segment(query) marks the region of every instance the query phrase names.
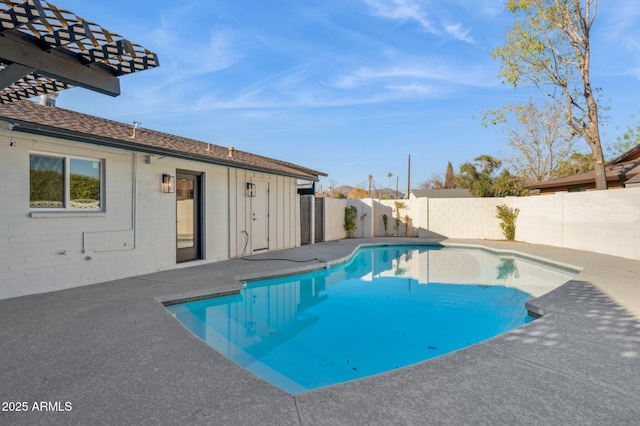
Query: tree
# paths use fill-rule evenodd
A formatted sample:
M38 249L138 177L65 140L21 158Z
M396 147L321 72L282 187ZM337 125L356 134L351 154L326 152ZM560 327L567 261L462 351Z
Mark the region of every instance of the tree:
M350 199L361 199L369 197L369 195L368 191L364 189L359 187L355 187L349 192L348 197Z
M565 119L572 135L580 135L589 145L596 174L596 189L607 189L604 158L599 129L598 104L595 98L590 77L590 33L597 11L597 0L506 0L506 6L516 17L512 27L507 31L505 44L492 51L493 58L501 60L501 78L515 87L522 85L533 86L556 101L565 111Z
M460 188L466 188L476 197L482 197L491 196L492 194L491 188L492 182L491 176L485 170L479 172L476 164L466 162L460 166L460 170L459 174L456 178L456 185ZM475 159L477 161L479 157Z
M466 162L460 166L460 172L456 178L456 185L460 188L468 188L474 197L507 196L511 196L522 195L523 191L524 182L521 177L511 175L508 170L504 170L496 178L493 173L498 171L502 165L501 161L489 155L482 155L474 159L475 163Z
M593 169L593 163L591 160L590 155L576 152L567 159L561 162L556 170L552 174L552 178L559 178L573 175L579 173L589 171Z
M494 124L503 124L510 152L505 160L529 183L545 181L551 178L562 162L567 161L574 152L577 141L567 130L567 126L564 120L562 108L556 103L544 103L540 110L530 99L528 104L510 105L495 111L489 109L483 118L483 125Z
M635 127L631 126L628 126L625 132L621 135L617 136L617 142L610 148L610 152L613 157L617 157L637 146L640 145L640 121ZM632 115L632 119L634 118Z
M455 182L455 175L453 169L452 163L448 161L446 172L444 184L444 188L447 189L452 189L456 187Z
M430 178L420 183L419 186L420 189L440 189L444 188L444 184L440 175L433 173Z
M491 189L491 196L498 197L523 195L524 191L524 187L526 183L525 179L521 176L513 175L507 169L503 169L499 176L495 177L492 182Z

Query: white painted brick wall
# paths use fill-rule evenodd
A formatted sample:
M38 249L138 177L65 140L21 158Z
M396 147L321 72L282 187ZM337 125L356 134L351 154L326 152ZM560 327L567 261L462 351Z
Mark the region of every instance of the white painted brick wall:
M456 199L430 199L428 211L428 229L432 236L444 236L450 238L499 239L503 238L499 225L499 221L496 217L496 206L502 204L512 205L510 199L498 198L458 198Z
M247 212L231 210L229 191L229 169L225 167L169 158L152 157L152 163L147 165L142 154L137 157L135 244L133 238L132 208L133 154L127 151L16 133L0 132L0 168L3 172L3 181L0 187L0 299L79 286L177 267L175 246L176 214L175 194L162 194L160 182L162 173L175 174L176 169L205 172L206 232L206 260L213 261L229 258L230 217ZM40 217L31 217L29 205L29 152L68 154L105 160L105 213L46 215L38 211ZM294 246L299 237L299 222L290 219L295 215L294 206L273 203L274 224L286 224L287 230L277 225L271 235L278 248ZM288 204L295 201L296 179L277 177L260 173L262 179L272 180L273 195L291 191ZM235 196L240 202L245 203L244 188L240 188ZM17 142L15 147L8 146L10 138ZM243 178L251 174L243 171ZM278 216L285 214L284 221Z

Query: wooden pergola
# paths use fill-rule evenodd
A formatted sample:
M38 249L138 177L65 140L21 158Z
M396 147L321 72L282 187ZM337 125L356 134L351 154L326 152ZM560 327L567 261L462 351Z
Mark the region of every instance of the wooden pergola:
M120 92L119 76L153 68L159 65L156 54L111 32L92 22L86 21L68 10L58 8L44 0L0 0L0 96L0 104L56 92L77 86L112 96L118 96Z

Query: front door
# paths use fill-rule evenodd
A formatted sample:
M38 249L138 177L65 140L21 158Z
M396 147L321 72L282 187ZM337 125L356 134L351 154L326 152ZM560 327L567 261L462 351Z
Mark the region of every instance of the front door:
M257 181L255 184L256 188L255 197L252 197L252 249L255 251L269 248L269 183Z
M201 232L202 228L201 217L201 174L185 172L176 172L176 236L177 262L182 262L192 260L200 259L202 251L201 249L202 239Z

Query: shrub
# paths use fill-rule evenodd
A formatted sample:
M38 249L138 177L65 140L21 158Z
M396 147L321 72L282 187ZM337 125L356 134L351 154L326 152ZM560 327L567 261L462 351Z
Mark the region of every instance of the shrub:
M514 240L516 233L516 221L519 213L519 209L515 208L510 208L505 204L497 206L496 207L497 212L496 217L501 220L500 226L502 230L504 237L508 240Z
M348 238L352 238L355 231L357 227L357 221L356 223L357 215L357 208L354 206L350 206L345 208L344 219L344 229L347 233Z
M386 237L388 234L388 218L387 214L383 214L382 218L384 227L385 235Z

